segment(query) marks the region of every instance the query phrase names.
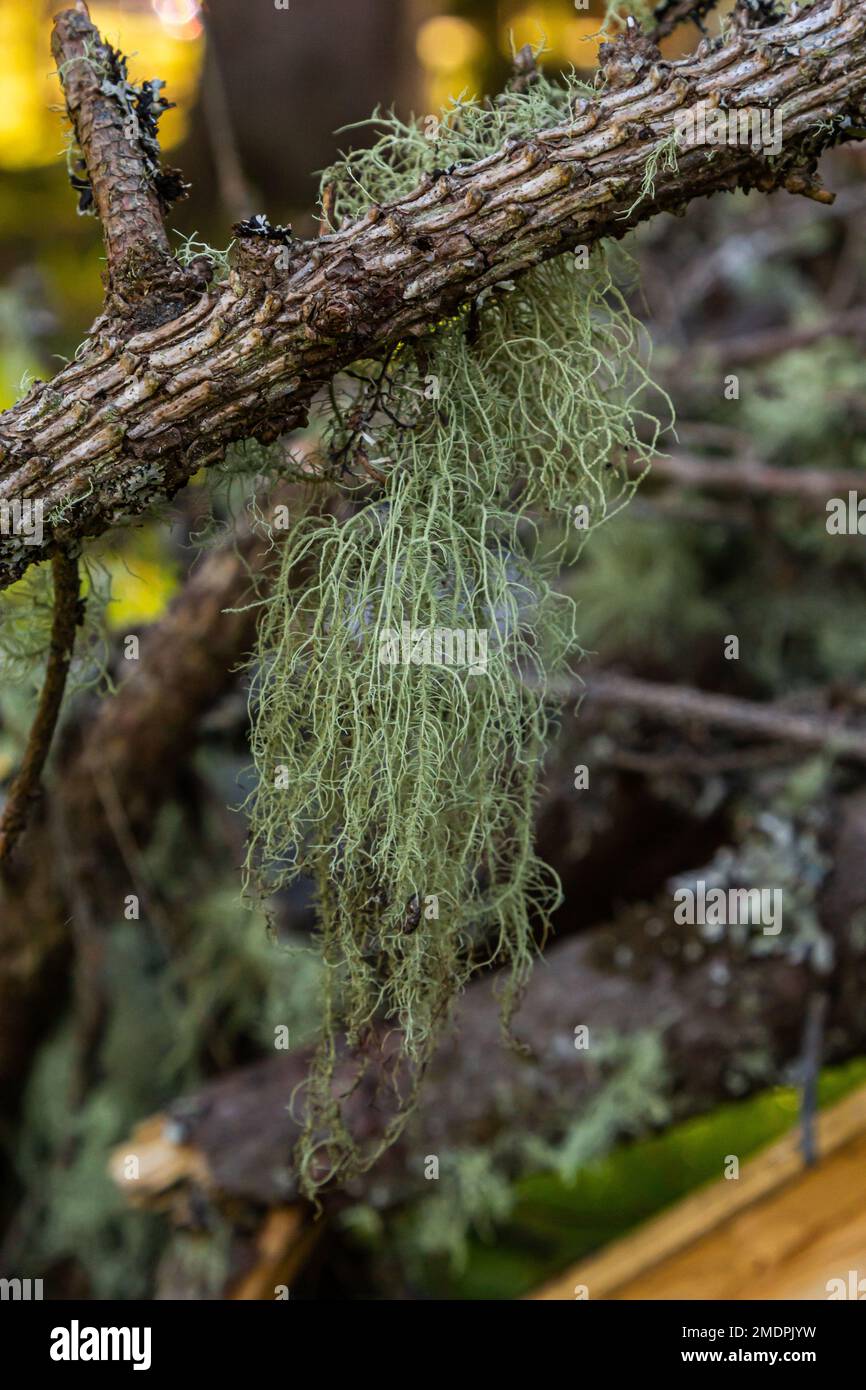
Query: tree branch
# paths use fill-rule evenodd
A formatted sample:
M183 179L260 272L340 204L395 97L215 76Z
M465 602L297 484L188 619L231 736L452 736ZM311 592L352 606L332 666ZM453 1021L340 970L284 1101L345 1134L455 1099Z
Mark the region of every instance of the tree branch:
M77 559L62 550L53 557L54 606L48 663L36 715L30 731L21 767L10 789L0 820L0 863L8 859L25 826L32 800L37 791L40 777L48 755L61 706L74 647L76 630L82 619Z
M681 728L691 722L704 726L716 726L745 734L822 750L866 764L866 730L848 727L829 715L820 718L794 714L776 704L765 705L740 698L705 692L689 687L652 682L606 672L601 672L587 677L583 698L618 707L630 707ZM569 694L580 694L576 688L569 687Z
M169 175L148 156L144 140L156 127L157 114L165 105L151 83L139 92L126 81L125 59L101 39L82 0L74 8L60 13L55 20L52 47L86 177L75 176L75 184L85 196L81 207L88 208L91 199L102 225L108 264L109 307L116 312L126 302L125 297L151 295L157 282L160 287L160 297L173 313L196 296L191 279L172 256L162 218L167 199L160 191Z
M814 169L821 150L856 133L866 95L866 13L860 0L819 0L813 7L770 28L734 34L725 45L704 42L693 57L668 64L645 38L608 45L600 97L580 104L572 121L528 139L512 139L496 154L433 180L429 177L410 195L313 242L291 241L288 248L261 237L239 240L228 284L207 290L177 317L158 284L146 301L157 327L115 314L110 303L76 357L50 384L36 383L24 399L0 418L0 499L41 499L49 522L41 546L0 537L0 588L66 540L97 535L177 491L198 468L221 458L228 443L251 436L267 441L303 423L311 396L320 384L359 355L377 356L401 338L419 336L485 288L572 248L622 234L660 211L682 211L692 198L737 188L815 193ZM674 169L660 155L671 151L677 114L697 102L783 109L783 152L772 161L747 145L679 148Z
M742 495L786 497L800 499L824 510L829 499L863 488L864 473L853 469L849 470L775 466L750 458L740 461L701 458L678 451L668 456L659 456L653 460L650 477L683 486ZM643 476L644 466L629 460L628 468L632 476Z

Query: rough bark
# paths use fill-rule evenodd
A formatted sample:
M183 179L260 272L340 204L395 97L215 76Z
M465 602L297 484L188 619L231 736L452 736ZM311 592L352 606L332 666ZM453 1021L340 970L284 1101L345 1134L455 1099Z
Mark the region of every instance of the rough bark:
M126 281L169 270L182 280L184 275L171 254L157 191L149 179L140 150L120 103L103 90L109 63L109 51L90 22L84 5L57 15L51 42L76 140L84 156L93 199L105 238L109 289L116 290Z
M647 41L626 38L606 49L599 99L581 104L571 123L514 141L487 159L423 183L413 194L315 242L291 241L287 248L258 238L240 241L229 280L159 326L168 291L159 279L125 279L123 313L108 306L72 362L48 385L39 381L0 421L0 499L40 499L48 522L42 544L26 544L15 534L0 537L0 586L8 584L62 541L95 536L175 492L200 467L220 459L229 443L249 436L267 440L302 423L316 386L359 355L378 355L400 338L416 336L487 287L573 247L623 233L661 210L682 211L693 198L732 188L778 189L826 198L813 174L821 150L856 133L866 95L866 14L861 0L822 0L776 26L735 34L722 46L704 42L693 57L667 64ZM670 147L677 114L700 101L742 107L783 108L783 151L774 161L744 145L680 148L674 169L663 160L647 183L648 161Z

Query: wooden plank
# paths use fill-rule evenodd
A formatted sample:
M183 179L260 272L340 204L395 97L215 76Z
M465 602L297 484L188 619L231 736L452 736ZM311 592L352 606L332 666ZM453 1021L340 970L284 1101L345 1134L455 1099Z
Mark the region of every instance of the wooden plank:
M290 1291L292 1283L302 1269L323 1229L323 1222L314 1227L310 1219L309 1211L299 1204L273 1209L266 1215L256 1239L257 1263L228 1291L227 1298L242 1301L274 1301L277 1296L277 1289L283 1287Z
M860 1136L811 1170L725 1222L708 1235L615 1290L613 1297L624 1300L828 1298L827 1281L833 1277L846 1280L851 1269L866 1277L866 1136Z
M576 1287L586 1286L590 1299L630 1297L761 1297L757 1294L697 1292L693 1282L690 1291L664 1294L626 1294L622 1291L647 1276L646 1288L652 1285L651 1270L661 1277L660 1265L773 1194L805 1177L797 1129L745 1163L737 1180L722 1180L696 1191L631 1234L575 1266L530 1296L538 1300L574 1300ZM830 1156L866 1133L866 1088L862 1088L818 1116L818 1150L822 1161L818 1168L806 1172L806 1178L821 1178ZM861 1206L865 1197L860 1183L858 1196ZM688 1286L678 1282L680 1290ZM866 1152L859 1161L866 1162Z

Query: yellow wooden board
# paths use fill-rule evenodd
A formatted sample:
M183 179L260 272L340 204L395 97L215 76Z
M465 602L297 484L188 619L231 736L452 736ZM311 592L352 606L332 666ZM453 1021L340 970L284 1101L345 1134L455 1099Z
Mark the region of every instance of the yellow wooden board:
M819 1164L804 1170L796 1131L744 1164L738 1179L722 1180L694 1193L628 1236L574 1267L532 1295L535 1299L574 1300L585 1287L589 1299L827 1299L829 1279L849 1280L851 1270L866 1282L866 1087L824 1112L818 1119Z

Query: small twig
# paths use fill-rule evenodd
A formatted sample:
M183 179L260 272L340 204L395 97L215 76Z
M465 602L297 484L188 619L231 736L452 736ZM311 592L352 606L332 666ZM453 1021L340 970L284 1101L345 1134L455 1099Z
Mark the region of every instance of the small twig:
M707 32L703 22L704 18L715 8L717 0L663 0L655 8L653 12L654 25L651 29L649 36L656 42L672 33L679 24L692 21L703 35Z
M801 1147L805 1166L814 1166L818 1158L815 1130L818 1098L817 1094L823 1044L824 1022L828 1001L827 994L817 991L808 999L803 1040L803 1051L800 1066L801 1092Z
M68 922L74 953L72 972L75 1023L74 1060L69 1080L69 1101L75 1107L83 1103L92 1077L92 1068L107 1016L107 1003L104 977L105 935L97 926L85 875L79 871L80 853L76 852L76 837L80 836L80 828L69 815L61 796L53 808L52 835L70 910Z
M758 768L762 768L790 760L793 754L789 749L767 745L714 756L701 755L693 748L685 746L669 752L645 752L629 749L616 749L605 755L605 761L612 767L649 776L676 774L706 777Z
M250 216L258 201L252 192L244 170L230 109L222 67L212 27L209 25L202 93L208 136L210 142L221 202L233 222L241 221Z
M537 53L530 44L525 44L521 49L514 53L512 61L512 76L506 84L506 90L510 92L524 93L533 85L539 81L540 75L537 60Z
M51 744L62 702L75 641L76 629L83 617L83 606L80 599L78 560L66 552L59 552L53 557L54 607L48 664L35 719L31 728L22 764L10 790L0 823L0 862L8 859L26 824L32 799L35 795Z
M823 509L831 498L863 489L865 475L855 470L834 470L799 467L778 467L752 459L737 461L701 458L680 451L668 456L657 456L652 463L649 477L689 487L744 495L790 497L804 500ZM646 465L629 459L628 469L632 476L641 476Z
M705 692L691 687L657 683L605 672L587 677L583 690L572 683L555 686L552 693L578 697L610 706L631 707L679 727L690 722L705 726L718 726L749 735L806 746L866 763L866 731L842 725L827 714L817 717L794 714L774 703L762 704L740 698Z
M333 181L328 181L322 191L321 201L322 215L319 228L319 235L325 235L338 230L335 208L336 208L337 184Z

